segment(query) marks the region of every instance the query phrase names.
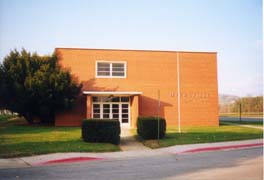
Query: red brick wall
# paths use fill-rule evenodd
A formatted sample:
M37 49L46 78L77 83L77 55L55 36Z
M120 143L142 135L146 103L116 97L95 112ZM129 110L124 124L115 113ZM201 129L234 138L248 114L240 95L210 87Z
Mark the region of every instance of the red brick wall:
M139 115L144 116L153 116L157 115L157 91L160 90L160 94L161 106L160 115L166 119L168 126L176 126L178 123L178 116L177 73L177 52L161 51L113 50L77 49L57 48L56 52L59 57L62 66L70 69L72 74L83 84L83 90L88 91L139 91L144 93L139 96ZM218 101L217 78L217 70L216 53L179 52L180 72L181 120L183 126L218 126ZM117 61L127 61L127 78L95 78L96 69L96 60ZM85 105L82 100L73 110L67 113L59 114L56 118L56 125L80 125L81 120L85 117Z

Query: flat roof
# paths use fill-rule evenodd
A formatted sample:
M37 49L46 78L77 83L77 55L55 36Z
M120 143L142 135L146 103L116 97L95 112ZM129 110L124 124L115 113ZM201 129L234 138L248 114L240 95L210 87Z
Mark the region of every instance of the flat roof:
M142 92L128 91L83 91L83 94L92 95L138 95L142 94Z
M167 52L173 53L177 52L186 53L208 53L217 54L217 52L200 51L181 51L165 50L143 50L127 49L104 49L88 48L70 48L62 47L58 47L56 48L55 49L55 50L59 49L74 50L91 50L106 51L133 51L138 52L136 51L141 52L165 52L169 53Z

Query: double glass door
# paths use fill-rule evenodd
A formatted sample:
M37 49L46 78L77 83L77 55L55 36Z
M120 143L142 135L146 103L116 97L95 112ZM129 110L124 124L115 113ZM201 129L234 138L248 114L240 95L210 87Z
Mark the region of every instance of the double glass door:
M128 125L129 123L129 103L122 103L124 102L115 103L113 102L109 103L105 102L107 103L94 103L93 106L93 118L101 118L112 119L116 119L120 121L121 125Z

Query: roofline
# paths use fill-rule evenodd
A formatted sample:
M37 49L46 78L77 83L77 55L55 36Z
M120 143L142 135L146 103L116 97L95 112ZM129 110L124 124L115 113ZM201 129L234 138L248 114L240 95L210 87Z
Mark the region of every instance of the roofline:
M142 94L142 92L130 91L83 91L83 94L90 95L138 95Z
M88 48L69 48L61 47L57 47L56 46L55 51L60 49L73 50L90 50L107 51L127 51L144 52L159 52L174 53L178 52L183 53L202 53L217 54L217 52L201 51L178 51L162 50L143 50L127 49L104 49Z

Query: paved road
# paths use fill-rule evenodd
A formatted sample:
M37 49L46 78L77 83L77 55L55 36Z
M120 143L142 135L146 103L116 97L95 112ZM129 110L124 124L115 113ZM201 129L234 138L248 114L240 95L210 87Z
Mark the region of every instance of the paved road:
M65 165L47 166L13 169L4 169L0 170L0 179L62 179L97 179L95 180L104 179L110 180L151 179L222 179L262 179L262 156L263 154L262 147L257 148L252 148L236 150L199 153L180 155L175 155L171 154L143 157L97 161L92 161L84 163Z

